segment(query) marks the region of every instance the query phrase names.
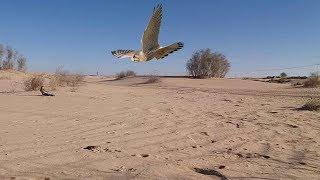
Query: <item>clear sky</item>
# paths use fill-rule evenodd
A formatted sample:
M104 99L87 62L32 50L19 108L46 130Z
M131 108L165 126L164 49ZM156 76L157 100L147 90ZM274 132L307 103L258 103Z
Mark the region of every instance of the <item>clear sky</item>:
M228 76L265 75L279 74L279 71L256 71L267 69L310 65L320 63L320 0L177 0L164 1L156 0L49 0L0 0L0 43L12 46L29 59L29 69L33 71L54 71L57 66L64 65L67 69L89 73L99 72L110 75L122 70L131 69L141 74L148 73L154 73L172 75L186 74L185 64L195 50L206 48L210 48L226 55L230 60L232 68ZM111 55L110 51L117 49L139 49L141 36L149 20L154 6L161 2L164 6L164 16L160 33L160 43L164 45L179 41L185 42L185 47L181 50L160 61L152 61L144 63L135 63L127 59L117 59ZM297 69L283 70L292 75L307 74L317 67L308 67L304 69Z

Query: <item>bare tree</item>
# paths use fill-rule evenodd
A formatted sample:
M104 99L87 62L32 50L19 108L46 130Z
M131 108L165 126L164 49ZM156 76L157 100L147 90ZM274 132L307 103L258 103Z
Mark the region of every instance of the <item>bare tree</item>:
M1 43L0 46L0 71L3 67L3 58L5 50L3 45Z
M17 70L20 71L25 72L27 68L26 61L27 60L23 55L22 57L21 55L17 57Z
M6 50L6 58L3 62L3 69L13 69L14 67L14 60L15 52L11 47L7 47Z
M187 62L186 67L187 70L190 75L196 78L204 78L217 77L221 78L225 77L230 68L230 64L228 59L222 54L217 52L213 52L212 53L210 49L203 49L194 53L189 61Z

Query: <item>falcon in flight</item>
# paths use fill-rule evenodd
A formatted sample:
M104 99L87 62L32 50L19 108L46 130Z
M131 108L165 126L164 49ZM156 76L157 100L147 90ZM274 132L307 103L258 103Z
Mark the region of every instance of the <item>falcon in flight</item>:
M150 19L149 23L144 32L141 40L142 46L142 50L123 50L121 49L113 51L110 53L118 58L131 58L132 61L137 62L148 61L154 58L158 59L162 59L168 56L169 54L174 52L182 48L185 45L181 42L177 42L172 44L168 46L161 47L158 42L158 38L161 24L162 16L162 12L163 8L161 4L154 8L151 19Z

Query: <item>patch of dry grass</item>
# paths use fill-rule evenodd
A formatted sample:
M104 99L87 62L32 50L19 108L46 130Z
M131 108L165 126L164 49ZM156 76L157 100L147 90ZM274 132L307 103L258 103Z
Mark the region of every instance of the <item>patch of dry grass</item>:
M24 89L27 91L32 91L39 90L42 85L43 87L45 79L43 75L34 75L32 76L27 78L24 82Z

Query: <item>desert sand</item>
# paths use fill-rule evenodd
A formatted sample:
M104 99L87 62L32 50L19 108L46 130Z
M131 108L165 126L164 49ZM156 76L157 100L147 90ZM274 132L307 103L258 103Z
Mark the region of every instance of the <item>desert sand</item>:
M27 74L15 72L0 72L0 179L173 179L320 179L320 112L298 110L308 97L320 97L320 91L316 89L293 88L288 84L276 84L237 79L213 79L161 78L161 82L153 84L144 84L145 78L138 77L115 81L111 78L97 77L86 77L85 82L75 90L68 87L62 87L52 92L57 96L51 97L42 97L39 91L24 92L22 83Z

